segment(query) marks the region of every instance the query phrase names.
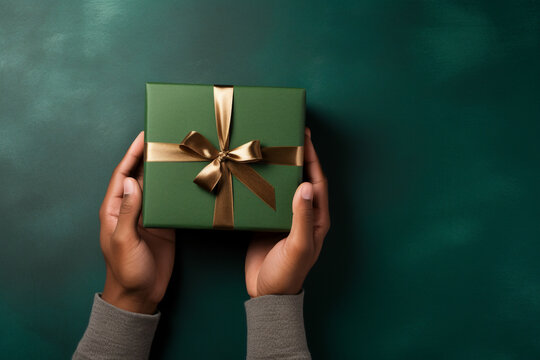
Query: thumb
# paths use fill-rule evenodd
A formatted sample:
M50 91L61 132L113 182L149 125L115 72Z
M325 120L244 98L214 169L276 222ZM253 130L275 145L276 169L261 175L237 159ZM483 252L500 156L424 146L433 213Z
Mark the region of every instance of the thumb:
M117 225L115 232L122 236L136 235L137 230L136 230L141 210L142 192L138 183L134 178L128 177L124 179L123 185L124 187L124 192Z
M303 182L298 188L294 196L292 205L293 209L293 217L291 231L287 241L287 247L294 252L294 254L299 256L309 254L314 247L313 240L313 185L308 182Z

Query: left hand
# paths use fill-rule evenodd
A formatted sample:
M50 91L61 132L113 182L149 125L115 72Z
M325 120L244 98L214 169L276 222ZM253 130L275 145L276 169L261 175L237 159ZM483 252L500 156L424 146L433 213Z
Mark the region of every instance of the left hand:
M143 166L142 161L144 145L144 135L142 131L134 141L121 161L114 171L106 194L100 210L100 220L101 224L100 241L106 264L106 279L102 299L119 308L129 311L150 314L155 313L158 304L163 298L171 276L174 262L175 248L175 229L152 229L143 227L140 216L142 201Z

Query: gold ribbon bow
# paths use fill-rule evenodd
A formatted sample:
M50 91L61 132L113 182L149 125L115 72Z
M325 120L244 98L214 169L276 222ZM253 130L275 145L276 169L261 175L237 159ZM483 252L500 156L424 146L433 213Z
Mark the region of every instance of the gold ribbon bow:
M145 161L162 161L178 162L209 161L210 163L204 167L194 179L195 183L208 191L216 194L214 210L213 227L232 228L234 224L234 218L232 174L269 206L276 210L274 187L269 183L248 164L256 162L261 162L284 165L303 166L303 146L261 147L259 140L252 140L231 150L229 148L230 129L233 100L233 87L227 86L214 86L214 101L216 124L220 150L216 149L208 139L196 131L190 131L180 144L153 142L145 143Z

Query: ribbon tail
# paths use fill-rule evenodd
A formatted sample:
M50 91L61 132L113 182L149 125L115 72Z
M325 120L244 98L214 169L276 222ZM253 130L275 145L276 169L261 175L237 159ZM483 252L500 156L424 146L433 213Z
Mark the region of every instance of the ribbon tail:
M242 183L269 206L276 211L275 194L274 187L269 183L249 165L235 162L228 162L228 165L232 174L236 176Z
M218 185L216 194L214 210L213 227L218 228L225 228L230 229L234 227L234 214L233 199L232 176L226 164L222 162L221 165L221 179Z
M220 169L221 163L218 159L214 159L214 160L204 167L198 174L195 178L194 182L206 190L212 192L220 180L222 176L221 170Z

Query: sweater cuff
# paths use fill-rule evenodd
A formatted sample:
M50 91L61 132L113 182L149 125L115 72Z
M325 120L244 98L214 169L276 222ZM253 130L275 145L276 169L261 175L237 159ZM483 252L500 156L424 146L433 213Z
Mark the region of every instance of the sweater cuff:
M304 291L297 295L268 295L254 298L245 302L247 321L247 359L311 359L305 333L303 315L303 305Z
M108 303L101 298L100 294L96 293L88 326L84 335L80 342L72 359L117 359L121 358L130 359L147 359L149 354L154 334L160 318L160 313L152 315L135 313L120 309Z

